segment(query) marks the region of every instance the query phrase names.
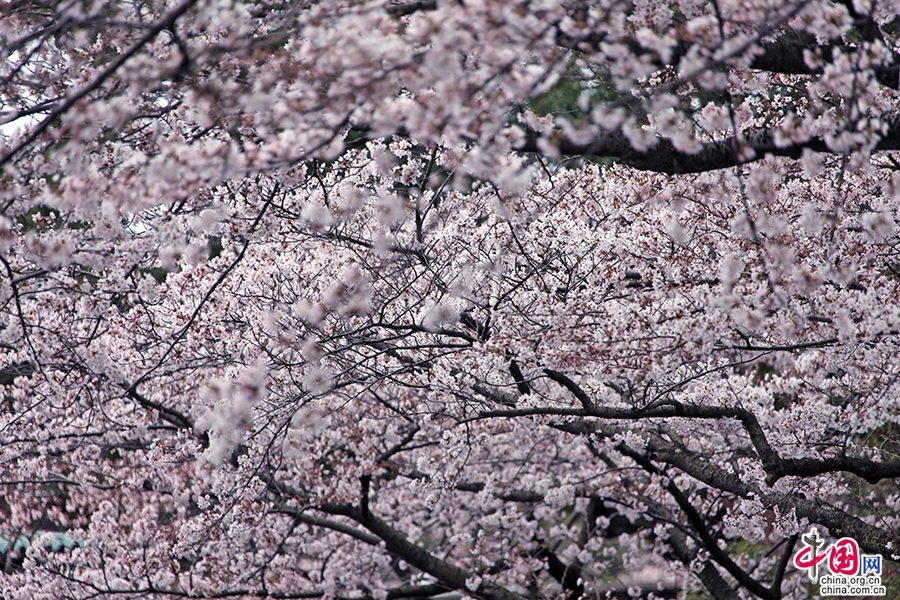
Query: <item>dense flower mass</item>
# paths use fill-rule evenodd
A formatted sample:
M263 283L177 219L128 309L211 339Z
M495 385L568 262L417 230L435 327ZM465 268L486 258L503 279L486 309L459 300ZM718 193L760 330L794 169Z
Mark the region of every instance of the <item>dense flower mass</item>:
M448 0L50 2L19 0L0 7L0 598L310 598L369 600L429 598L450 592L482 600L629 597L800 600L818 591L791 562L810 526L883 558L888 585L900 556L900 215L900 4L891 1L755 0L596 1Z

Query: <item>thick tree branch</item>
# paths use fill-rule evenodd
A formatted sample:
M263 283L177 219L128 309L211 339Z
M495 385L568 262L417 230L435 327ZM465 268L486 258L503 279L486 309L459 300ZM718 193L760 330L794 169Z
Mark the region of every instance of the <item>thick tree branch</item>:
M593 403L581 387L566 375L560 372L550 369L543 369L548 378L564 387L578 399L586 411L590 412L594 407Z
M709 559L703 561L703 566L696 575L716 600L740 600L740 597L722 576ZM691 565L697 554L697 550L689 547L686 534L674 528L670 530L667 542L674 552L676 558L686 566Z
M732 137L703 144L699 152L691 154L677 150L669 139L659 138L655 146L643 151L636 150L620 130L603 132L586 143L575 143L559 135L549 141L564 156L599 157L614 158L629 166L641 170L673 174L697 173L732 167L757 161L769 155L799 159L804 150L838 154L820 137L812 137L806 141L784 146L776 144L773 131L767 129L743 132L741 140ZM886 115L887 130L871 150L876 151L900 150L900 115ZM540 153L544 151L538 135L531 131L518 151Z
M735 563L727 553L719 547L718 540L710 533L708 525L687 497L670 477L666 488L699 536L711 557L744 587L764 600L776 600L780 597L780 593L774 594ZM621 443L618 448L623 454L630 457L650 474L665 475L656 468L650 460Z
M136 402L143 407L158 411L161 419L162 419L181 429L193 429L193 423L187 416L178 411L151 400L138 393L134 385L125 385L126 389L126 396Z
M825 63L830 63L840 49L850 49L838 44L818 44L811 34L792 33L773 41L759 44L761 51L754 59L750 66L751 68L775 73L804 75L821 75L824 68L807 66L805 56L806 52L812 52ZM900 55L893 53L893 62L888 65L876 66L872 68L875 79L884 86L893 89L900 87L898 80L898 69L900 69Z
M404 598L419 598L428 597L444 593L452 590L439 584L425 584L423 585L410 585L402 586L390 589L387 594L387 600L398 600Z
M861 520L837 508L822 503L816 500L811 500L794 495L790 495L783 498L779 498L777 502L782 509L783 514L787 514L794 509L798 518L807 518L810 522L819 523L827 527L830 533L836 538L845 537L854 538L862 549L869 553L886 554L892 560L896 561L897 552L895 548L900 548L900 535L896 532L891 533L868 524Z
M774 591L772 592L781 590L783 580L787 567L791 560L798 536L796 533L786 540L787 542L777 564L772 584L769 588Z
M411 542L401 533L373 514L363 515L360 508L348 505L326 504L317 508L327 513L346 516L358 522L372 533L383 541L386 549L403 560L435 578L442 584L453 590L466 590L467 593L484 600L524 600L520 595L500 586L483 581L475 590L469 589L466 582L473 577L473 573L439 558L422 547Z
M763 41L761 35L755 46L755 55L749 67L753 69L775 73L799 75L822 75L824 68L807 65L806 53L811 52L824 63L831 63L840 50L854 50L858 48L844 44L839 40L833 40L829 43L820 44L812 33L802 31L787 30L774 40ZM664 61L655 51L643 47L635 38L624 42L635 56L650 62L659 68L676 67L695 45L682 36ZM871 67L876 81L888 88L896 89L900 88L898 77L900 70L900 54L891 51L892 60L888 63ZM588 47L598 50L606 40L606 35L590 35L574 39L557 29L557 43L564 48L583 50ZM857 17L857 26L863 34L864 41L869 42L883 38L881 31L871 18ZM725 66L720 64L712 64L711 68Z
M654 407L646 410L625 408L593 406L589 409L549 407L486 411L480 412L478 418L517 417L536 415L547 415L593 417L614 420L635 420L678 417L704 419L717 419L728 418L740 421L748 435L768 475L767 482L770 486L781 478L787 476L809 476L833 472L843 472L856 474L872 484L884 479L900 477L900 460L878 462L864 458L841 456L818 459L784 459L772 448L755 415L751 412L741 408L691 405L673 403Z
M309 494L295 488L278 480L269 472L265 469L259 469L255 474L258 478L266 484L269 491L279 497L284 496L302 499L309 499Z
M435 10L437 6L436 0L415 0L417 1L391 3L387 7L387 12L391 15L397 18L410 15L418 12Z
M516 394L502 390L496 387L477 383L473 383L472 388L475 393L482 396L487 399L500 404L512 407L516 405L518 396Z
M280 507L273 510L272 513L290 515L298 521L306 524L320 527L341 533L363 542L372 546L376 546L380 543L380 539L375 536L350 526L346 524L308 514L299 508L293 507Z
M583 596L585 590L580 567L574 564L568 565L561 560L558 555L547 547L546 543L542 543L537 552L537 556L547 561L548 569L549 574L568 592L566 595L567 600L575 600Z
M696 456L687 450L679 451L677 442L664 440L660 436L650 435L647 439L648 456L671 465L714 488L746 498L753 494L773 506L779 505L783 514L789 514L793 509L798 517L826 526L835 537L853 537L866 552L884 554L886 549L900 547L900 537L877 527L870 525L838 508L792 494L786 496L769 494L746 483L715 465ZM545 409L490 411L494 414L505 413L509 416L523 416L527 413L536 414L558 414L562 416L590 416L611 419L636 420L641 418L660 417L665 415L692 418L713 418L714 413L724 418L736 419L741 422L755 446L767 473L790 466L792 462L781 459L768 443L755 416L747 410L726 407L678 406L665 405L647 411L598 407L590 411L575 409ZM576 421L562 424L553 424L556 428L578 434L598 433L611 438L619 429L590 421ZM838 467L829 471L849 472L875 470L878 464L890 465L885 471L896 477L890 469L896 461L884 463L867 462L864 470L851 462L843 463L838 457L831 466ZM633 452L624 447L623 453ZM638 457L645 461L650 458ZM825 462L809 459L813 462Z
M807 75L818 75L823 74L824 68L808 66L805 59L805 52L810 51L816 54L823 62L828 63L832 61L835 54L845 47L841 45L823 44L816 44L814 37L808 34L804 36L784 36L773 42L768 42L760 45L761 53L756 56L751 64L751 68L775 73ZM872 71L876 80L886 87L894 89L900 88L898 77L900 70L900 55L893 53L893 60L891 64L873 67Z
M783 477L787 476L808 477L831 472L845 472L854 474L873 484L885 479L891 479L900 477L900 460L893 460L882 462L878 462L865 458L845 456L841 455L822 459L807 458L801 459L786 459L782 458L772 464L767 470L768 476L766 481L770 486Z
M520 394L525 395L531 392L530 386L524 377L519 365L516 360L510 360L509 369L511 374L516 382L517 388Z
M543 494L526 490L509 490L511 491L494 494L494 497L505 501L514 502L531 503L543 501L544 496ZM456 490L478 493L484 490L486 486L481 482L459 482L454 485Z

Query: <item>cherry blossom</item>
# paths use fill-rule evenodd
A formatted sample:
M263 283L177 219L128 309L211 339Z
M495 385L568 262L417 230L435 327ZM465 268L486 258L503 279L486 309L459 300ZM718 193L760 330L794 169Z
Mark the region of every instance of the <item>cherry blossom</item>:
M898 543L900 262L898 251L900 53L896 2L678 0L674 2L431 1L273 2L267 0L44 3L25 0L0 7L0 596L5 599L134 597L390 599L431 598L448 592L483 600L675 596L696 589L718 600L808 598L808 576L792 566L800 535L814 526L894 565Z

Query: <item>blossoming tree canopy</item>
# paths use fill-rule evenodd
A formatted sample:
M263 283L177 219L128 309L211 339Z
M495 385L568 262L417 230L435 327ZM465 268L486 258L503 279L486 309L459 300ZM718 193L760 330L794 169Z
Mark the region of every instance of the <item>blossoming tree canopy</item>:
M607 593L670 597L695 588L716 600L807 598L810 579L791 565L800 534L816 526L833 538L853 538L862 552L899 561L900 262L898 258L900 5L888 1L726 0L557 2L479 0L304 2L217 0L53 3L21 0L0 5L0 431L1 598L430 598L450 591L481 600L602 597Z

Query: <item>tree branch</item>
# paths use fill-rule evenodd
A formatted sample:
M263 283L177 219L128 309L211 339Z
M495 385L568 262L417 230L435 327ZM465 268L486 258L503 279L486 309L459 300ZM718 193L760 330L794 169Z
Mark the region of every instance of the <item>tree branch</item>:
M703 561L703 567L696 575L716 600L740 600L740 596L736 592L720 574L709 559ZM674 528L670 531L667 542L674 552L677 559L687 566L696 558L697 549L690 549L687 543L687 536L680 530Z
M292 516L298 521L306 524L320 527L338 532L349 536L372 546L377 546L381 540L375 536L342 523L308 514L299 508L291 507L280 507L271 511L276 514L284 514Z
M720 565L745 588L754 594L765 600L777 600L781 593L774 594L735 563L727 553L718 546L718 541L710 532L702 517L687 497L670 477L666 488L703 542L711 557ZM629 456L650 473L662 474L649 460L621 444L618 450Z
M576 600L584 595L584 586L581 569L578 565L567 565L560 559L556 553L552 551L547 547L546 543L542 543L537 552L537 557L547 560L548 572L568 593L566 596L567 600Z
M438 584L426 584L422 585L411 585L401 586L388 590L387 596L387 600L398 600L404 598L420 598L433 596L447 592L451 590L445 586Z
M588 396L580 386L563 373L550 369L543 369L548 378L564 387L574 395L581 403L584 409L589 412L594 409L594 405Z
M373 514L363 515L360 508L348 505L326 504L317 508L327 513L343 515L355 520L384 542L385 548L408 563L436 578L440 583L454 590L465 590L467 594L486 600L524 600L520 595L505 588L482 580L476 591L467 588L466 581L473 577L473 573L439 558L420 546L411 542L401 533Z
M673 174L697 173L732 167L757 161L769 155L799 159L804 150L825 153L839 154L830 148L822 137L813 137L804 142L783 146L776 145L773 130L763 129L744 132L739 140L732 137L703 144L701 150L695 154L678 151L669 139L659 138L655 146L643 151L634 149L621 130L603 132L587 143L575 143L558 134L549 143L565 156L599 157L615 158L626 165L641 170ZM900 115L886 115L887 130L871 150L876 151L900 150ZM534 132L528 132L525 143L517 149L522 152L540 153L544 151L539 144L540 136Z
M181 429L193 429L193 423L187 416L178 411L151 400L138 393L134 386L125 385L126 389L126 396L135 401L144 408L149 408L159 412L160 418Z
M156 38L162 31L173 28L177 19L191 8L198 0L186 0L167 13L134 44L115 59L91 81L85 86L67 96L65 101L47 114L45 118L30 132L26 135L18 145L0 158L0 166L4 165L23 149L33 142L43 133L61 116L70 110L74 105L100 86L146 45Z
M531 390L530 386L524 377L520 367L516 360L513 358L510 362L509 367L510 372L516 382L517 388L520 394L525 395L529 394Z
M855 474L873 484L883 479L900 477L900 460L877 462L870 459L842 456L821 458L783 459L771 446L755 415L751 412L742 408L674 404L657 405L649 409L636 409L592 406L588 409L545 407L486 411L480 412L477 418L518 417L537 415L547 415L593 417L614 420L634 420L675 417L705 419L715 419L728 418L740 421L748 435L768 476L767 484L772 485L784 476L810 476L834 472L843 472Z
M833 40L829 43L820 44L810 32L788 30L773 41L756 41L756 53L748 68L775 73L801 75L821 75L825 69L818 67L810 67L806 61L806 51L812 52L825 63L832 62L836 54L843 49L852 50L857 48L843 44L840 40ZM648 61L659 68L676 67L694 45L684 38L680 38L665 61L658 53L642 46L633 38L624 42L634 55ZM874 77L880 84L892 89L900 88L898 77L900 70L900 54L891 50L892 61L887 64L871 66ZM565 48L582 50L587 46L597 50L607 38L603 34L573 39L557 29L557 43ZM883 38L881 31L870 18L862 17L858 26L865 33L864 40L868 42Z

